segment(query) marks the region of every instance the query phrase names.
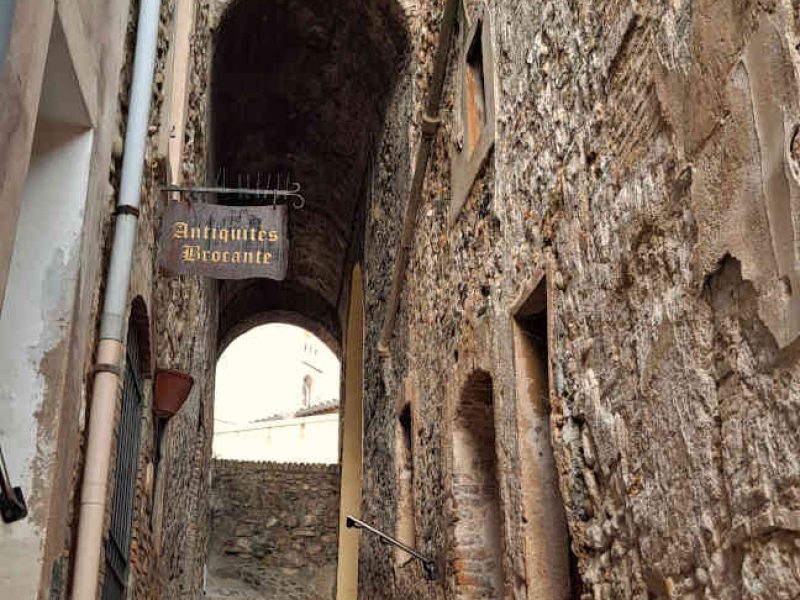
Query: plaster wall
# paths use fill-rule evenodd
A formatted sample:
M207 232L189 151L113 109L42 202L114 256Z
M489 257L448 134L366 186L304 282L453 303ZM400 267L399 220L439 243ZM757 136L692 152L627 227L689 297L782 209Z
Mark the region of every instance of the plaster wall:
M5 242L14 253L7 276L12 285L5 295L7 303L0 313L0 343L5 367L0 406L3 413L0 441L16 484L22 488L29 506L29 518L2 528L3 569L1 578L4 588L17 591L24 597L35 597L40 589L49 586L54 550L65 531L67 508L60 493L68 484L69 468L58 464L61 457L69 463L69 454L60 454L63 432L60 419L65 413L74 415L79 402L74 385L80 382L80 372L70 371L71 340L83 266L81 258L85 216L90 210L90 172L96 161L96 135L92 127L98 100L85 94L86 64L72 57L82 46L82 31L76 30L74 19L41 3L39 16L44 18L41 45L24 57L38 56L39 63L16 82L41 89L41 96L27 105L28 125L36 131L30 140L30 167L25 159L26 172L15 171L17 190L22 178L25 182L18 199L4 193L0 202L4 210L21 210L18 224L15 217L2 224L13 226ZM8 134L6 149L20 142L23 151L0 157L1 168L11 168L27 155L25 140L15 139L26 125L23 117ZM11 100L0 114L0 121L23 116L14 112L23 98L13 96L13 86L2 85L0 91ZM4 75L20 67L16 47L19 31L15 20ZM15 11L16 18L25 20L30 5ZM8 171L4 184L14 187L15 179ZM36 83L37 66L42 67Z
M93 133L89 130L39 120L18 228L5 305L0 322L0 362L3 366L0 378L0 418L6 462L16 484L26 491L31 510L39 519L27 519L0 529L0 552L14 559L2 561L0 584L24 597L36 596L46 528L40 519L49 510L51 498L42 483L50 479L55 468L55 430L45 437L37 436L39 416L45 408L45 399L49 395L53 403L63 388L63 371L57 367L48 381L37 367L50 356L59 354L70 332L70 317L75 299L80 241Z
M350 286L348 317L346 332L344 369L341 453L341 484L338 533L338 555L336 586L336 599L341 600L355 600L358 595L360 538L358 530L345 527L347 515L361 518L362 488L362 478L364 471L363 438L364 434L363 408L364 364L363 346L364 326L364 292L361 267L357 264L352 271Z

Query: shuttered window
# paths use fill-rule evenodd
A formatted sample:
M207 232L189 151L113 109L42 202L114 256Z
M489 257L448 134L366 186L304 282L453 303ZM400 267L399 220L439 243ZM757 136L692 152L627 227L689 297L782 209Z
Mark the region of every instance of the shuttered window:
M143 396L143 387L139 362L139 346L135 326L129 326L126 361L120 418L117 432L115 482L110 525L106 541L105 553L106 559L106 571L102 596L102 600L119 600L125 598L130 564L131 533L137 470Z

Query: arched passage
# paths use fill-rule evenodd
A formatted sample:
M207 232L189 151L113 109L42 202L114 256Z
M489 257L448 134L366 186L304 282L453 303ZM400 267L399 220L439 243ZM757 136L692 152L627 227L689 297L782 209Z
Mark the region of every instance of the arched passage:
M346 289L350 268L358 259L363 213L363 185L371 149L380 130L386 99L405 54L407 39L403 13L396 0L336 0L321 3L313 0L263 2L259 0L238 0L231 3L221 18L216 37L212 82L212 172L225 176L227 184L274 185L278 176L300 183L306 202L304 209L289 211L290 260L286 281L247 280L223 282L220 286L220 338L225 340L238 324L272 311L291 311L305 315L339 339L342 291ZM248 204L252 199L225 196L225 204Z
M341 446L342 466L338 548L337 599L356 600L358 581L358 536L343 526L345 514L360 514L364 312L361 264L365 215L365 185L371 152L381 131L384 107L407 51L408 41L404 13L398 0L331 0L323 3L316 0L233 0L222 15L216 33L211 96L211 172L224 175L227 185L275 184L277 176L301 184L306 207L289 211L289 265L285 281L257 280L224 281L219 284L219 343L221 348L246 330L264 322L286 322L300 325L319 336L343 358L344 382L341 406L343 418ZM253 202L245 197L226 196L220 203L241 205Z

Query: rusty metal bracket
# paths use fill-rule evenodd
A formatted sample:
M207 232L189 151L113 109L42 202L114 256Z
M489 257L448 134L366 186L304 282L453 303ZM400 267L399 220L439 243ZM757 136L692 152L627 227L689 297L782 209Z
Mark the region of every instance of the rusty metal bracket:
M435 135L441 121L440 117L423 114L421 124L422 136L427 139L432 139Z
M2 448L0 448L0 513L4 522L11 523L18 521L26 517L28 513L27 507L23 493L20 487L12 487L9 477Z

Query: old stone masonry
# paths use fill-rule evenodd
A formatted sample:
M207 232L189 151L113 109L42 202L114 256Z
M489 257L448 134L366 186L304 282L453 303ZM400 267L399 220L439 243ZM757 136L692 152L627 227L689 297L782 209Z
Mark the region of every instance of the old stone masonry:
M247 599L292 600L791 600L800 598L800 1L785 0L4 0L0 10L0 599L101 600ZM263 382L223 397L223 365L246 335L284 327L311 341L296 348L284 341L231 360ZM335 393L318 398L322 377L308 347L332 353ZM290 360L304 369L290 387L276 384Z

